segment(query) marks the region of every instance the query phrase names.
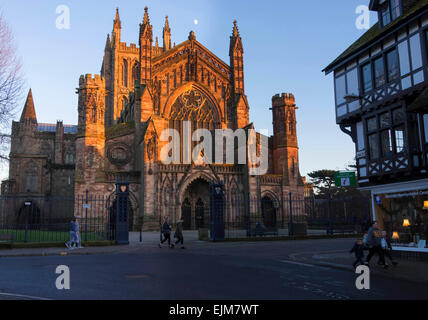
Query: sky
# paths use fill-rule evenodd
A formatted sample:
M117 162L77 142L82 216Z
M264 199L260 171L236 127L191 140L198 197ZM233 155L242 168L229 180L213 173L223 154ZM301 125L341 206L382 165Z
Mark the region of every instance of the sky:
M350 137L341 132L335 121L333 75L325 76L322 70L352 43L366 31L357 29L355 22L358 16L355 9L361 5L368 5L369 0L340 0L318 1L266 0L262 1L244 0L113 0L37 0L23 0L11 1L0 0L0 11L13 32L19 56L22 60L26 89L32 88L38 123L54 123L58 120L63 120L65 124L77 124L77 88L80 74L100 74L107 33L112 31L115 8L119 6L122 25L122 42L138 43L139 24L142 20L145 6L149 6L149 13L154 34L162 44L162 29L167 14L172 32L172 42L180 43L186 40L191 29L195 32L197 40L229 65L229 38L232 32L233 20L237 20L244 47L245 89L250 106L250 119L258 130L267 129L272 133L271 99L274 94L285 92L295 94L297 107L297 127L300 152L300 170L302 175L321 169L344 169L355 157L354 145ZM61 4L70 8L70 30L56 28L57 15L56 10ZM0 169L0 180L7 178L7 168ZM369 25L376 23L376 17L372 13Z

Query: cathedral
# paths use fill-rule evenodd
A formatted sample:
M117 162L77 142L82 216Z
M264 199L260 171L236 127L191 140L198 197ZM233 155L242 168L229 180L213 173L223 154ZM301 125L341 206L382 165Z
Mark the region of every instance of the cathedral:
M232 221L234 216L246 213L237 211L233 203L245 202L248 197L269 202L276 215L280 215L282 205L288 198L290 193L303 198L304 184L299 172L299 162L296 126L296 103L293 95L284 93L272 96L273 136L267 137L268 169L264 175L252 175L249 164L205 162L199 163L165 163L160 160L161 149L167 144L159 138L164 129L172 128L182 133L184 122L190 123L193 130L203 128L212 132L217 129L244 130L248 132L255 129L249 118L250 108L245 91L244 74L244 46L235 20L230 38L229 64L223 61L201 44L192 30L187 40L179 44L173 43L171 27L167 16L163 29L162 44L154 37L147 6L139 30L139 45L121 42L122 23L117 9L111 34L107 36L100 75L85 74L80 77L78 88L78 125L72 125L39 123L36 114L36 104L30 91L19 122L13 122L9 179L2 183L2 194L18 195L72 197L86 193L108 196L113 193L116 179L129 179L130 185L131 225L143 224L145 230L157 228L162 216L170 216L172 223L182 217L186 229L196 229L208 224L210 215L210 183L221 183L224 187L226 203L226 221Z

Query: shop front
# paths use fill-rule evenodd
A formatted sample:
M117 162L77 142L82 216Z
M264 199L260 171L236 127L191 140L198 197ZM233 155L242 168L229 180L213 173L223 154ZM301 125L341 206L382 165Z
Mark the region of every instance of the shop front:
M393 243L394 250L408 252L424 252L428 253L427 243L428 233L428 179L423 179L419 180L383 185L373 186L362 189L371 191L372 199L372 205L373 221L377 221L381 229L387 231Z

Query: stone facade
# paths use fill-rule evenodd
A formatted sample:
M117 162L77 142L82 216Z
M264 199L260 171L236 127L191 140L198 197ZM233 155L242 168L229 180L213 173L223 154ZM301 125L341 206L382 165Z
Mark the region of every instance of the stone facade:
M10 178L15 182L15 192L26 192L20 185L22 178L19 174L29 161L39 177L39 193L48 192L47 177L43 171L47 163L51 163L59 184L67 183L63 178L69 173L74 185L74 195L82 194L87 190L92 194L109 195L114 192L114 183L118 177L130 179L131 201L134 225L142 223L145 229L157 228L162 216L169 215L173 223L182 216L189 229L205 226L209 220L209 183L223 183L228 202L246 202L248 193L252 198L269 200L278 208L281 202L288 198L290 192L303 198L304 186L299 170L298 147L296 129L296 104L293 94L276 95L272 98L273 126L274 135L268 138L269 169L267 174L260 176L251 174L248 158L246 164L186 163L182 145L179 164L164 164L161 160L161 151L168 142L161 142L160 135L166 129L173 128L182 133L184 121L190 121L192 129L203 128L212 132L216 129L244 129L247 133L254 129L249 117L249 107L244 84L243 44L235 20L230 41L230 64L225 63L197 41L194 32L190 32L188 40L178 45L171 45L171 28L167 17L163 31L163 47L159 46L157 37L154 44L152 27L147 8L139 32L139 46L121 42L121 23L118 10L114 21L112 34L107 37L101 74L93 76L89 74L80 77L78 92L78 107L79 119L76 133L66 134L58 122L55 132L48 133L37 130L37 119L28 119L14 124ZM72 151L76 164L69 167L64 162L64 153ZM228 220L239 214L231 204L226 213ZM43 150L44 140L49 147L48 156ZM22 136L26 139L24 144L19 142ZM26 150L19 150L19 144ZM44 135L51 137L43 140Z

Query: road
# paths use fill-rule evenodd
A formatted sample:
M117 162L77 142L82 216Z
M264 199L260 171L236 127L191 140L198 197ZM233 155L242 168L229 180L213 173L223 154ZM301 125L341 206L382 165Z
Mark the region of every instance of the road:
M352 271L304 263L289 258L299 253L310 252L336 252L340 250L349 250L353 240L338 240L318 240L246 243L210 243L195 241L188 242L186 249L159 248L153 243L120 248L117 252L107 254L0 258L0 299L136 299L189 300L198 299L243 299L254 300L277 299L329 299L338 300L361 299L428 299L428 285L376 275L371 275L371 289L360 291L355 288L356 275ZM58 275L54 272L59 265L67 265L70 270L70 290L58 290L54 284Z

